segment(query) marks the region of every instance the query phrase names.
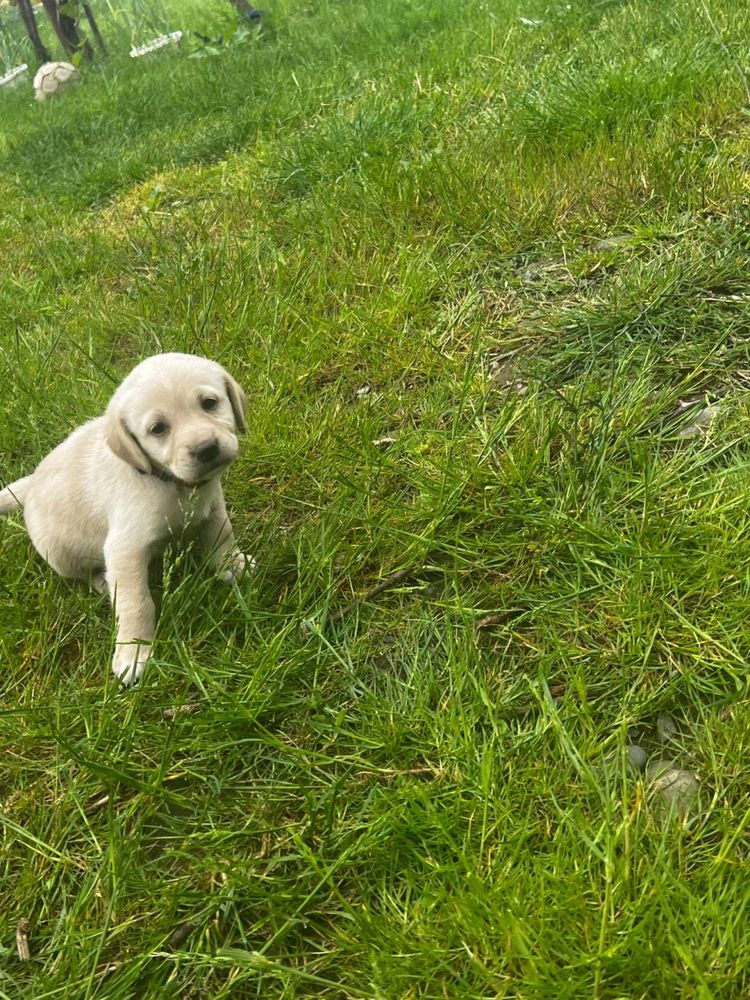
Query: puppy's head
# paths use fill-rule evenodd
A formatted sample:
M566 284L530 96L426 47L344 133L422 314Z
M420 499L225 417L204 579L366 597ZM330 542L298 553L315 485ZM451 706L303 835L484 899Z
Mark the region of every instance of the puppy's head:
M238 450L237 432L246 430L246 401L244 392L229 374L217 363L191 355L172 353L150 357L133 370L115 392L107 409L106 439L109 446L116 455L144 473L167 472L177 479L190 484L202 483L219 475L236 458Z

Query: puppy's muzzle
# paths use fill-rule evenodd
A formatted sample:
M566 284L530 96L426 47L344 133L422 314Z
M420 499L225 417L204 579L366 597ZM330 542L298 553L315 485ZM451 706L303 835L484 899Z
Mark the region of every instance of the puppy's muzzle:
M221 452L219 444L216 439L209 439L199 443L191 449L191 455L198 464L204 467L215 464L221 458Z

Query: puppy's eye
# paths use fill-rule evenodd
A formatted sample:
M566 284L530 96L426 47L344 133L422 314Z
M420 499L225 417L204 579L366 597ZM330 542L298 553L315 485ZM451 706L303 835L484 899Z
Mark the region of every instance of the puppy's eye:
M156 421L149 429L149 433L155 436L161 436L165 434L169 429L169 425L164 421Z
M207 397L201 400L201 406L204 411L212 411L216 409L218 405L218 399L214 397Z

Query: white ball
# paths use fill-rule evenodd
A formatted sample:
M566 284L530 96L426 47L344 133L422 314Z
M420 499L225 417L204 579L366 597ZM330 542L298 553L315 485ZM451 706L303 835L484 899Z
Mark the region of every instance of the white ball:
M57 61L43 64L35 75L33 83L36 100L42 101L53 95L60 93L80 78L79 72L75 66L68 62Z

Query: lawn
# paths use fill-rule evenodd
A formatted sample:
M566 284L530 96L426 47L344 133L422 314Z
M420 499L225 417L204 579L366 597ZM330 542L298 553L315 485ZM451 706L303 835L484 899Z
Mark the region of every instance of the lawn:
M0 482L20 477L77 424L101 412L114 386L143 356L169 349L209 355L227 366L249 394L249 431L224 486L236 531L260 565L253 577L227 589L184 550L164 558L155 659L136 689L122 690L109 670L114 629L107 599L56 577L31 548L18 516L0 523L0 930L0 998L95 998L399 998L740 998L750 996L750 701L750 267L750 9L729 0L310 0L277 0L247 37L129 60L133 35L114 5L95 5L112 54L85 70L82 84L57 101L35 104L29 87L0 94ZM650 779L624 766L631 741L697 775L701 795L687 817L664 816ZM214 40L233 23L227 0L174 2L161 9L163 28L197 29ZM16 927L28 920L30 960L16 957ZM666 713L678 730L666 744L657 720Z

